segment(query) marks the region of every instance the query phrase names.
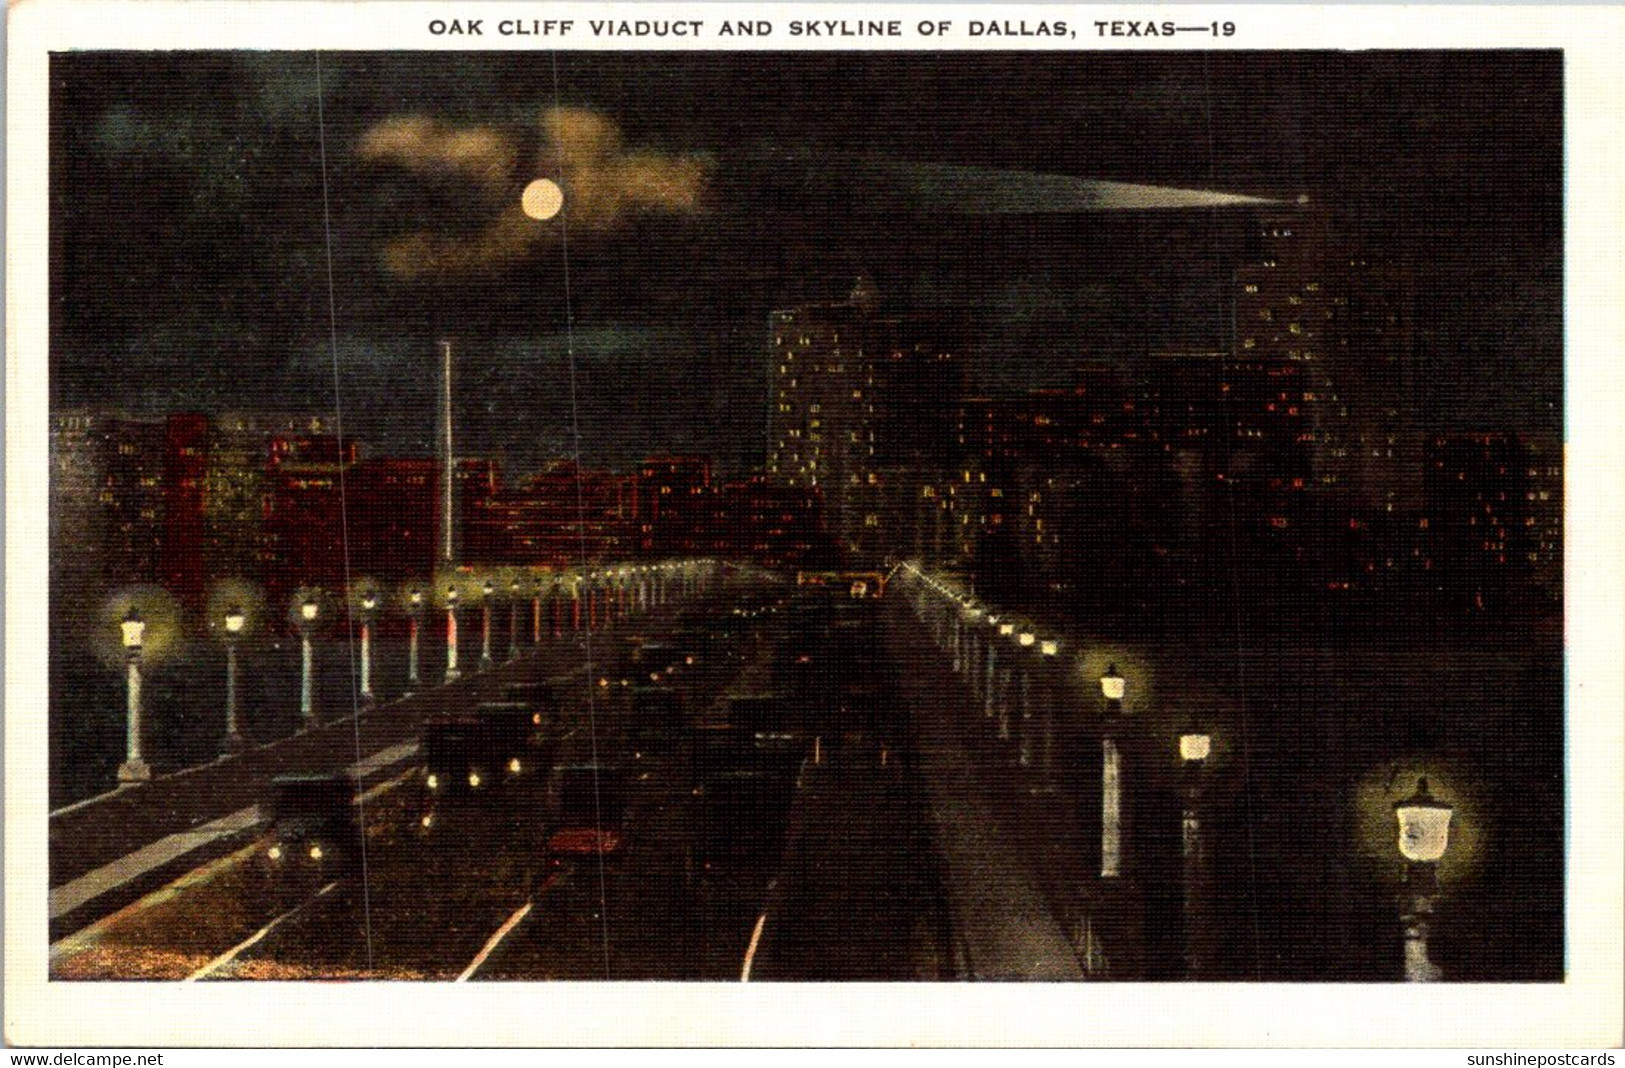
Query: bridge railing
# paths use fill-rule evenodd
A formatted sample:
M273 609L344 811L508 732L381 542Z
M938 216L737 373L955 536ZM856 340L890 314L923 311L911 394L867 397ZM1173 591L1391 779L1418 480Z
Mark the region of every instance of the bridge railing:
M1216 772L1226 782L1230 753L1215 725L1234 713L1223 694L1199 681L1160 673L1154 653L1129 643L1080 637L984 602L961 587L953 577L904 563L893 578L894 595L905 600L967 696L965 729L1000 783L1009 836L1043 888L1085 974L1099 978L1199 978L1215 969L1217 915L1212 887L1207 803Z

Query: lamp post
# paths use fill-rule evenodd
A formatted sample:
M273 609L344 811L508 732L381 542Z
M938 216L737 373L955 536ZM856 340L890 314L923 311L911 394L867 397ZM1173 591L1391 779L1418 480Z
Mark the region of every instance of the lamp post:
M1180 735L1179 750L1183 781L1182 830L1182 876L1183 938L1186 979L1198 979L1207 973L1210 932L1206 911L1209 868L1206 842L1202 832L1201 804L1206 763L1211 751L1211 735L1193 727Z
M487 580L481 585L482 625L482 651L480 661L480 670L486 670L493 666L494 662L491 653L491 599L495 589L494 582Z
M236 755L247 748L246 740L241 732L239 719L237 646L246 624L246 613L240 605L233 604L226 609L223 619L227 661L226 666L226 732L222 742L221 757Z
M364 590L360 598L360 699L365 704L372 704L376 701L371 682L371 626L378 603L377 592L371 588Z
M457 609L459 601L459 593L455 586L448 586L445 597L447 616L447 665L444 678L447 683L460 679L460 671L458 667L458 626Z
M127 757L118 770L118 779L121 783L132 784L148 782L152 777L151 769L143 759L141 747L142 721L141 688L141 668L142 644L146 625L137 609L132 606L120 623L122 644L126 655L127 693Z
M1019 705L1017 765L1022 768L1030 767L1032 762L1032 681L1031 668L1028 660L1022 660L1018 694ZM1033 650L1037 637L1033 632L1025 630L1017 635L1018 644L1022 649Z
M1122 874L1122 804L1121 757L1115 736L1126 686L1114 662L1100 679L1101 690L1106 703L1105 721L1102 734L1102 786L1101 877L1116 878Z
M542 641L541 622L541 600L543 588L543 581L539 576L532 579L531 598L532 628L532 642L534 647L539 647Z
M520 581L516 578L511 581L509 589L510 601L510 625L508 654L507 658L510 662L516 660L519 654L519 641L518 637L519 617L519 610L522 589Z
M1011 739L1010 718L1010 700L1014 686L1013 667L1002 667L991 678L997 690L998 737L1001 741ZM1006 621L999 624L998 632L1001 637L1012 639L1015 634L1015 623Z
M996 690L997 668L996 645L990 634L984 640L986 654L985 665L977 664L977 671L984 676L980 688L983 701L983 716L989 719L993 716L996 704ZM996 634L1002 622L997 616L989 615L987 621L991 632Z
M1054 793L1053 771L1054 767L1054 737L1058 710L1057 705L1061 698L1062 688L1057 686L1055 678L1055 664L1059 649L1059 643L1051 638L1040 642L1039 646L1042 666L1042 690L1047 692L1042 702L1042 733L1038 755L1040 775L1037 782L1030 789L1030 793Z
M319 614L319 605L313 594L308 596L299 605L299 628L301 636L301 684L300 697L301 731L316 726L316 718L313 681L314 673L313 630Z
M1404 975L1407 982L1432 982L1442 978L1442 970L1429 959L1428 942L1439 891L1437 864L1446 851L1453 806L1430 795L1427 778L1421 777L1414 794L1393 804L1398 824L1398 848L1407 863L1401 910L1401 919L1404 941Z
M419 640L421 620L423 612L423 594L420 588L413 587L408 594L409 635L408 652L408 694L415 691L420 682L419 663Z

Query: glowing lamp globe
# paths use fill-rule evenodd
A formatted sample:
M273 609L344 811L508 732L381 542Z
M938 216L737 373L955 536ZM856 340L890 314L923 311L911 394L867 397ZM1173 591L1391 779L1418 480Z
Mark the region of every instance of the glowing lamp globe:
M242 633L246 622L246 614L240 606L233 605L226 610L223 620L225 630L229 634L234 636Z
M302 602L300 609L301 618L307 622L314 621L317 617L319 606L314 598L308 598Z
M377 598L375 593L369 590L362 595L361 602L363 609L369 612L374 610L377 605Z
M1008 637L1014 633L1014 624L1006 622L999 624L998 634Z
M1023 647L1030 647L1036 642L1036 637L1033 633L1024 631L1018 635L1018 644Z
M132 607L121 622L121 634L123 645L127 650L134 651L140 650L146 625L136 608Z
M1058 651L1058 642L1054 640L1046 640L1042 642L1040 647L1042 655L1049 657L1057 655Z
M1181 759L1187 762L1198 762L1207 760L1211 750L1211 737L1204 733L1187 733L1180 736L1179 745Z
M454 608L457 604L459 600L459 591L454 587L449 587L446 594L446 600L448 607Z
M493 593L495 589L494 583L487 579L482 586L482 592L485 597L490 597Z
M1108 666L1106 673L1100 679L1102 693L1105 698L1112 701L1119 701L1123 699L1126 688L1126 681L1119 673L1116 665L1113 663Z
M421 609L423 601L423 595L421 590L415 588L409 592L409 602L413 610Z
M1429 792L1427 779L1423 777L1418 780L1417 791L1409 797L1394 804L1398 825L1398 849L1407 860L1420 863L1436 863L1444 854L1448 846L1449 825L1454 810L1453 806L1432 796Z

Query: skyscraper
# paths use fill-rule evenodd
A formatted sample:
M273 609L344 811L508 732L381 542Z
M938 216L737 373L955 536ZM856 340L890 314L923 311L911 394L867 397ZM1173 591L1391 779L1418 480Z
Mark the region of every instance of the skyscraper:
M782 483L817 491L822 496L828 528L847 551L863 555L884 552L902 532L886 528L913 520L922 487L938 482L936 468L947 465L956 402L962 390L963 364L938 318L883 316L877 287L862 275L844 301L808 304L773 312L770 318L772 355L768 474Z

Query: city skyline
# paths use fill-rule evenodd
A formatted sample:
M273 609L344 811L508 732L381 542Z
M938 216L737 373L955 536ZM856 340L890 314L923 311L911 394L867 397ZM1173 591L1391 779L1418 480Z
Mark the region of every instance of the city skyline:
M499 201L558 161L632 190L579 225L571 254L582 458L623 466L652 451L702 452L741 472L761 459L770 311L836 295L867 271L891 308L966 315L965 363L975 384L998 391L1064 385L1072 368L1105 359L1136 375L1155 351L1229 348L1229 281L1247 253L1244 210L1088 212L1052 192L1054 181L1113 180L1291 198L1308 194L1369 246L1412 265L1417 280L1416 415L1424 425L1457 430L1560 426L1561 359L1557 69L1543 53L1362 55L1310 54L1042 57L1016 56L956 56L942 68L905 55L791 57L744 99L732 89L744 68L730 56L660 55L563 62L557 99L548 72L519 56L327 56L324 76L334 219L338 399L327 338L312 61L309 55L212 53L171 59L103 54L58 57L53 161L61 226L53 228L53 404L98 406L112 398L95 368L114 355L131 371L116 396L139 413L272 407L329 410L341 399L355 431L394 453L433 453L433 342L451 333L471 357L463 421L474 453L507 455L520 467L571 451L559 246L543 229L510 231ZM796 104L790 87L842 94L852 105L835 111ZM476 164L431 158L448 144L477 145ZM879 95L890 84L917 84L919 92ZM470 270L469 250L491 262ZM643 94L661 84L662 107Z

